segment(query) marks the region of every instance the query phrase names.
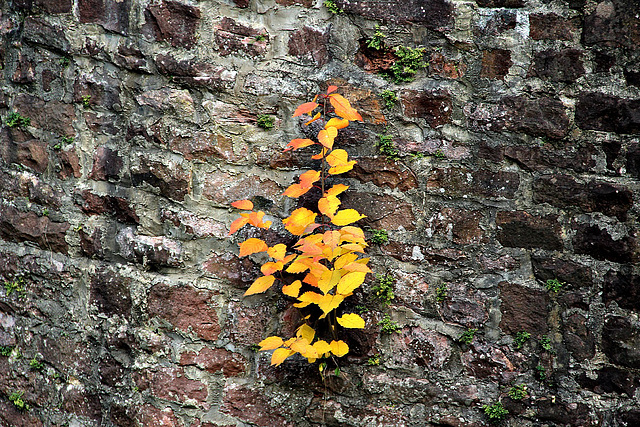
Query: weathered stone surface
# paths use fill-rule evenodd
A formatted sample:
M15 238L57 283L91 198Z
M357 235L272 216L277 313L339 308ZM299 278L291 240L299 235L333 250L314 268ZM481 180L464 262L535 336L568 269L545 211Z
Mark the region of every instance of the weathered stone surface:
M174 211L166 209L162 211L161 216L163 220L171 222L176 227L183 227L184 231L185 232L192 235L197 238L216 237L221 239L227 237L228 230L223 222L210 218L197 216L187 211Z
M201 381L190 379L185 376L184 368L177 367L175 368L161 368L139 372L135 376L135 381L138 387L142 391L149 390L150 393L159 398L183 403L188 401L195 402L200 405L207 406L205 402L208 395L207 387Z
M567 350L571 352L574 358L579 361L582 361L593 358L595 354L595 339L593 334L588 325L587 320L584 316L578 313L574 313L566 319L564 326L563 340L566 346Z
M324 31L305 26L291 34L288 43L288 54L299 58L312 60L319 67L325 65L329 60L329 52L327 46L329 42L329 32L326 28Z
M389 72L391 67L398 58L393 49L388 47L384 47L381 49L375 49L368 46L366 37L359 41L359 49L354 59L354 63L364 70L369 73L385 73Z
M640 275L634 274L625 271L617 272L611 271L604 277L603 300L607 305L615 301L619 307L633 311L640 312Z
M592 272L591 268L573 261L555 256L532 255L531 260L534 273L537 279L545 282L548 280L556 279L566 283L570 287L587 287L593 285Z
M362 214L368 216L363 221L372 227L377 229L396 230L403 228L407 230L415 230L415 217L410 204L403 202L396 198L389 195L379 196L369 193L360 193L352 192L346 194L343 198L343 203L342 208L353 208L357 210Z
M352 171L345 176L356 178L362 182L371 182L380 187L397 188L402 191L407 191L418 186L416 178L409 169L398 163L389 161L382 157L364 157L358 159Z
M137 72L145 73L149 72L147 59L143 53L138 49L132 46L125 44L123 44L118 47L118 51L114 58L116 64L126 69Z
M622 221L626 221L628 212L633 205L633 196L630 190L622 186L600 181L594 181L584 184L580 184L573 178L567 175L552 175L541 177L534 182L534 203L547 203L564 208L575 206L587 212L601 212L609 216L613 216Z
M494 49L492 50L483 51L482 66L480 74L481 77L485 77L493 79L503 79L507 75L512 64L511 55L511 51L502 49Z
M78 230L78 234L80 238L80 248L83 254L89 257L104 258L104 249L102 243L102 239L103 233L101 229L96 228L91 235L90 235L82 229Z
M308 8L312 7L314 3L313 0L276 0L276 3L285 6L300 5Z
M277 199L282 193L283 189L275 182L269 179L262 179L254 174L237 179L230 175L225 173L218 173L214 175L209 175L204 183L203 193L206 197L211 199L218 203L228 205L234 201L238 200L247 199L257 195L270 199Z
M483 7L498 8L502 7L507 8L519 8L524 6L525 4L524 0L477 0L478 6Z
M93 167L88 177L95 180L118 180L123 164L122 158L118 155L117 151L111 149L107 147L101 146L96 149L93 161Z
M562 425L572 425L591 426L593 425L589 416L589 407L582 403L577 403L569 404L558 402L553 402L550 400L541 400L537 406L537 415L540 420L553 422Z
M45 102L44 100L27 94L22 94L17 96L13 106L23 117L27 117L31 119L31 125L35 127L51 131L59 135L73 135L75 132L72 126L75 116L74 110L72 105L56 101Z
M181 354L179 364L185 366L190 365L194 365L211 373L222 372L225 377L230 377L242 375L247 370L247 362L245 358L239 354L222 349L205 347L197 353L193 352L186 352Z
M145 11L146 24L152 28L156 41L166 41L175 47L181 47L187 49L191 49L194 45L196 41L196 32L201 14L200 10L196 7L181 3L177 1L166 0L162 0L162 2L149 5Z
M576 106L575 119L576 125L583 129L588 129L626 134L636 134L640 133L640 100L628 99L623 99L615 96L592 92L580 94Z
M225 56L235 54L244 53L251 56L259 56L265 54L269 37L265 29L260 30L240 24L231 18L225 16L216 27L215 38L221 56ZM258 40L257 36L262 36L265 40Z
M413 118L424 118L431 127L438 127L451 121L452 108L451 97L446 94L431 93L412 91L404 91L401 96L401 100L403 105L405 116Z
M165 237L159 237L140 235L135 233L132 228L129 227L122 230L117 234L115 239L120 249L120 255L127 259L147 266L160 267L179 267L182 263L182 255L183 251L182 246L179 242Z
M410 22L417 23L425 26L431 29L440 29L451 24L454 7L448 0L408 0L400 3L390 0L381 1L371 0L336 0L337 6L346 12L355 14L374 19L380 19L392 21L397 23Z
M567 19L554 13L542 14L537 13L529 15L530 29L530 37L535 40L571 40L572 34L579 30L575 19Z
M129 288L131 285L132 280L121 276L115 272L109 270L105 268L100 268L91 278L91 303L95 305L99 311L108 315L120 315L126 317L130 316L132 303Z
M498 228L497 237L498 241L503 245L508 247L535 248L539 248L551 250L561 250L563 246L561 234L561 229L557 216L551 215L544 217L540 217L534 216L524 211L515 211L513 212L501 211L496 214L496 224Z
M631 398L640 384L640 378L630 372L614 367L605 367L597 371L597 376L593 379L584 374L578 377L577 381L582 387L590 389L596 393L600 394L609 393L616 393L620 394L625 393Z
M162 88L162 89L146 91L135 98L140 106L149 106L165 113L172 113L177 115L186 119L191 118L195 112L194 100L188 90L180 90L169 88Z
M529 71L529 75L552 81L569 83L574 81L586 73L581 60L583 52L575 49L564 49L559 51L551 50L547 50L536 53Z
M120 95L120 81L108 76L99 76L100 81L94 81L85 75L76 79L73 89L74 89L73 99L75 103L86 105L93 107L98 106L113 110L121 110Z
M232 254L226 253L222 255L214 255L203 264L203 270L221 279L229 281L233 285L239 287L246 287L259 276L259 268L247 258L239 258Z
M122 198L108 195L102 196L97 195L88 190L83 190L80 194L84 202L81 207L82 211L89 215L99 215L105 213L107 213L114 216L117 220L126 224L139 224L139 218L134 209L130 205L128 201Z
M464 168L440 168L432 171L432 173L429 177L426 185L427 189L445 194L467 194L471 193L484 196L495 197L513 198L519 187L520 181L517 173L504 171L494 172L487 170L472 171Z
M627 154L626 168L626 172L631 176L640 179L640 144L635 144L630 147Z
M505 128L512 131L521 132L537 136L546 136L552 138L562 138L568 133L569 127L569 120L566 113L564 104L561 101L551 98L528 99L524 97L506 97L503 101L504 108L508 109L508 117L505 123Z
M0 208L0 236L3 240L18 242L32 242L44 249L64 253L68 252L68 245L65 239L66 232L70 226L67 222L53 222L46 216L39 217L35 212L22 212L11 206L2 205Z
M589 225L581 224L576 226L576 233L573 242L574 252L589 255L596 259L603 260L609 260L614 262L623 263L631 262L636 256L636 242L635 238L628 236L614 239L607 230L602 229L596 225Z
M39 9L51 14L57 14L70 13L72 10L73 0L18 0L14 3L16 7L28 9L30 10L34 8Z
M32 83L35 79L35 73L34 64L25 56L19 55L14 73L11 77L11 80L15 83L19 84L23 84Z
M286 412L286 407L277 405L261 392L249 388L241 385L231 383L227 383L224 389L223 406L222 411L245 421L253 423L262 426L276 426L280 427L289 426L294 426L295 424L285 418Z
M9 157L10 161L14 161L23 165L35 171L40 173L44 172L47 168L49 160L49 157L46 144L36 139L33 139L28 141L16 144L13 148L13 156Z
M139 425L165 427L173 426L178 427L184 427L184 424L175 416L174 412L169 406L162 409L157 408L148 404L146 404L141 407L140 412L137 418L136 418L139 422L133 425Z
M98 24L107 30L125 35L127 35L129 30L129 22L131 11L131 0L123 0L114 2L107 0L78 0L78 12L81 23L93 23Z
M44 425L41 420L33 414L29 412L19 411L14 404L8 401L0 402L0 421L5 425L15 427L40 427Z
M413 363L431 370L437 370L446 364L452 353L452 349L450 341L447 337L436 332L417 327L404 329L398 334L392 336L394 342L394 346L397 350L394 354L394 362L403 365Z
M41 45L48 49L65 53L70 51L70 44L64 33L63 29L59 26L55 26L38 17L29 16L25 18L23 34L25 40L38 45Z
M549 311L549 297L547 293L548 292L506 282L499 283L502 318L500 324L500 328L506 333L513 335L521 331L526 331L535 336L541 336L547 332L547 318Z
M178 329L187 333L192 331L200 338L207 340L216 340L220 332L217 313L211 302L211 293L207 291L200 291L190 286L174 287L164 284L158 284L151 288L148 298L148 308L149 316L158 316L172 324ZM167 304L166 301L172 301L172 304Z
M626 367L637 369L640 365L640 327L637 322L629 318L612 315L605 320L602 332L602 347L605 354L612 363Z
M469 375L472 375L477 378L483 379L487 378L502 384L507 384L513 381L517 376L516 367L501 349L479 342L474 342L471 347L471 351L465 352L462 356L462 361Z
M60 179L66 179L72 176L75 178L80 178L82 175L80 163L80 160L75 150L76 149L69 149L67 150L58 152L57 155L61 166L59 174Z
M486 295L464 284L456 283L447 283L447 296L442 303L442 315L447 321L452 322L469 327L478 327L484 324L488 319L488 301Z
M166 163L155 160L144 154L137 157L137 164L132 165L131 170L131 180L134 185L140 185L144 182L159 189L161 195L174 200L183 201L187 195L191 192L191 173L176 162L170 160Z
M242 143L235 147L233 141L230 137L220 134L205 132L198 132L189 137L185 137L178 135L172 136L168 144L169 148L184 155L185 159L190 160L196 159L206 161L217 158L232 162L243 162L247 156L248 146Z
M444 236L455 243L460 244L478 243L482 240L483 232L479 225L482 215L479 211L471 211L449 208L443 208L428 220L428 225L429 233L436 235Z
M485 144L479 156L495 161L501 161L503 157L516 161L522 168L533 171L538 170L546 170L552 168L572 169L578 172L584 172L593 169L596 165L597 150L593 145L587 143L583 144L569 145L559 148L554 147L550 144L546 144L542 146L509 146L489 148Z
M582 36L583 42L587 45L593 45L613 47L624 47L632 49L637 49L640 44L640 24L636 12L640 6L639 0L631 0L630 2L623 0L608 0L604 1L599 1L594 9L584 16L584 27Z
M192 60L179 60L169 55L162 54L155 57L155 62L159 72L166 75L170 75L175 82L198 86L205 86L217 89L227 89L233 87L237 73L221 66L217 66L209 63L199 62Z

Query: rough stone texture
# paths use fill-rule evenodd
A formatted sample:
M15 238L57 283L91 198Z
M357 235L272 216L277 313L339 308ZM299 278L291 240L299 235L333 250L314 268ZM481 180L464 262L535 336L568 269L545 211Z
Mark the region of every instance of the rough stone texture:
M335 0L342 13L331 14L321 0L147 0L0 0L0 347L11 356L0 355L0 425L102 427L324 426L489 426L482 407L500 400L509 411L504 426L640 426L637 397L640 384L638 202L640 198L640 25L638 0ZM296 241L279 222L297 207L316 208L317 188L297 200L281 194L303 171L322 167L308 156L318 147L282 152L291 138L313 138L323 123L291 118L296 107L333 84L364 117L340 132L335 143L358 162L350 173L330 178L351 187L340 196L343 208L356 208L368 217L358 222L368 238L384 228L389 242L366 247L373 273L343 306L345 312L361 312L367 327L338 334L351 348L348 356L328 360L324 373L295 355L277 367L269 365L270 352L254 352L255 345L270 335L292 336L304 318L279 291L280 282L263 295L242 296L258 276L265 254L238 257L238 242L250 236L292 248ZM268 231L245 226L234 237L226 235L238 212L229 205L237 199L250 199L275 225ZM415 82L394 83L386 77L399 57L398 46L425 48ZM385 306L372 296L377 274L393 276L394 298ZM375 145L382 133L391 136L399 158L386 159ZM513 384L526 384L529 397L517 402L505 394ZM7 397L19 391L32 409L20 412ZM368 45L377 25L386 36L381 50ZM398 327L397 333L381 333L385 313ZM256 126L262 114L276 118L273 130ZM470 345L458 341L468 328L478 329ZM533 338L516 349L515 334L530 332ZM550 278L565 282L558 293L545 289ZM393 90L399 101L387 107L382 93ZM29 366L34 357L45 365L41 372ZM546 334L554 351L545 350L540 341Z

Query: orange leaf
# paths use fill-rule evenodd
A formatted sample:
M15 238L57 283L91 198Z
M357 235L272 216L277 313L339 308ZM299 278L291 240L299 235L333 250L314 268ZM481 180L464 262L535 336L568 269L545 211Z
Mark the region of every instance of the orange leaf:
M334 85L330 85L330 87L329 85L326 93L329 94L337 90L338 88L338 87Z
M260 239L254 238L250 238L240 244L240 251L239 256L241 257L249 255L255 253L266 251L268 247L264 241Z
M356 161L348 161L348 155L346 151L342 149L335 149L325 158L331 167L328 172L331 174L340 174L348 171L352 169Z
M272 286L275 280L275 276L262 276L254 281L250 287L244 294L244 296L247 296L264 292Z
M340 229L341 235L341 241L347 241L355 243L365 243L364 233L361 228L353 226L345 226Z
M321 130L318 135L318 139L321 144L328 149L332 149L334 143L334 139L335 139L338 133L336 127L329 127L329 128Z
M357 314L352 313L346 314L336 319L339 324L345 328L361 329L365 327L365 322L363 318Z
M366 217L366 216L360 214L354 209L345 209L337 212L335 216L332 218L331 222L335 225L340 226L344 226L350 224L359 220Z
M363 121L362 117L356 110L352 108L348 100L338 94L331 94L329 97L330 102L334 108L337 115L345 119L352 121L358 120Z
M272 350L282 346L284 342L281 337L273 336L272 336L265 339L258 344L260 346L260 350L262 351L267 350Z
M288 187L284 193L284 195L294 198L302 195L309 191L313 187L313 183L319 180L320 176L320 171L310 170L300 175L299 179L299 183L293 184L289 187Z
M342 184L336 184L330 189L326 192L327 195L332 196L336 196L347 190L349 186Z
M332 248L333 250L339 244L340 240L340 232L336 230L332 231L328 231L323 234L323 240L324 244Z
M253 210L253 203L249 200L239 200L232 203L231 204L233 207L244 210Z
M315 109L318 105L320 105L315 102L306 102L308 103L304 103L297 107L294 113L293 117L301 116L301 115L309 113Z
M320 212L330 218L333 218L341 202L337 197L331 196L321 198L318 202L318 208Z
M265 214L262 210L257 212L251 212L248 214L240 214L247 217L248 219L249 224L261 228L267 228L271 225L271 221L269 221L263 222L263 218Z
M318 160L323 158L326 154L327 153L327 149L323 147L321 151L317 154L312 156L311 158L314 160Z
M314 223L316 218L317 214L305 208L298 208L292 212L290 216L282 221L286 229L291 233L295 235L302 235L306 230L308 226Z
M305 123L304 122L304 126L308 126L309 125L320 118L321 117L321 113L319 112L317 112L315 116L310 120Z
M332 353L338 357L342 357L348 353L349 349L348 345L343 341L342 340L338 341L333 340L330 344L331 350Z
M276 245L267 249L267 254L278 261L283 261L286 253L286 245L281 243L280 244L276 244Z
M365 279L366 273L360 272L352 272L343 276L337 286L337 293L343 295L348 295L361 285Z
M278 366L283 363L285 359L294 354L295 354L295 352L287 348L277 348L272 355L271 361L271 365L275 365Z
M301 139L297 138L297 139L290 140L292 141L285 147L284 151L288 151L292 149L295 150L315 144L315 142L310 139Z
M265 275L267 276L272 274L283 269L283 263L281 262L267 262L261 266L261 272Z
M328 127L333 127L337 129L341 129L346 127L349 125L349 121L345 119L333 118L331 118L325 125L325 129L330 128Z
M290 284L291 285L286 285L282 287L282 290L283 294L294 298L298 298L301 287L302 284L300 280L297 280Z
M230 230L229 235L233 234L238 230L248 223L249 219L248 217L242 217L233 221L230 227Z

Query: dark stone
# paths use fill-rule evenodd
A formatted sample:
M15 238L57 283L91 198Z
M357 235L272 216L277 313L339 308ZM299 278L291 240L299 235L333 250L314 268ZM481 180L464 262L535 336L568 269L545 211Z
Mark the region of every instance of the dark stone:
M353 208L357 210L362 214L367 216L363 222L376 229L397 230L402 226L407 230L415 230L415 218L411 205L396 198L390 195L379 195L368 193L347 192L344 193L342 209Z
M599 260L607 260L619 263L628 263L633 261L635 257L636 241L633 237L628 236L615 240L612 237L606 230L601 229L595 225L589 225L583 224L577 226L576 234L573 240L573 244L575 253L588 255Z
M570 20L552 13L547 14L532 14L529 16L530 28L530 37L534 40L572 40L572 33L578 30L576 21L572 19Z
M251 56L260 56L265 54L269 37L265 30L260 30L240 24L234 20L228 17L224 17L216 28L215 35L215 39L221 56L226 56L243 52ZM260 42L256 38L260 35L266 39Z
M503 105L508 112L507 119L505 123L506 129L518 132L524 132L531 135L538 136L544 136L556 139L565 137L569 130L569 122L564 105L561 101L551 98L530 99L523 97L507 97L503 99Z
M637 17L637 11L640 10L640 0L606 0L599 2L593 11L585 16L582 38L584 44L589 46L593 45L611 47L625 47L636 51L640 45L640 21Z
M535 277L542 282L552 279L557 279L563 282L567 283L567 287L571 288L578 287L589 287L593 285L592 272L590 268L586 266L573 261L555 256L531 255L531 261Z
M357 179L362 182L371 182L379 187L397 188L403 192L418 186L416 178L409 169L396 162L391 162L382 157L364 157L358 159L353 169L345 176Z
M564 208L574 206L578 207L587 212L601 212L609 216L613 216L622 221L626 221L628 212L633 206L632 192L625 187L600 181L592 181L586 184L580 184L568 175L552 175L541 177L535 181L533 187L534 193L533 200L537 203L547 203Z
M629 318L611 315L605 321L602 332L602 349L611 362L623 366L636 369L640 368L640 325L635 321Z
M524 0L475 0L479 7L498 8L517 8L524 7L525 4Z
M595 357L595 340L592 332L587 324L587 319L582 315L578 313L574 313L566 319L564 326L563 339L566 346L567 350L571 352L574 358L579 361L583 361Z
M640 147L639 143L629 147L627 154L626 169L626 173L631 176L640 179Z
M478 28L477 33L479 36L486 35L498 35L509 30L515 29L517 24L517 14L512 10L496 10L491 16L484 27Z
M640 425L640 409L633 409L625 411L620 410L616 418L616 419L620 421L620 425L627 426L636 426Z
M534 76L546 80L569 83L573 82L586 73L581 60L582 52L575 49L564 49L559 51L551 50L547 50L536 53L529 71L529 76Z
M230 73L225 68L208 63L196 62L189 60L178 60L171 56L167 55L158 55L155 59L156 66L161 74L170 75L174 81L189 85L210 87L216 89L223 89L232 87L235 81L235 75L227 76Z
M640 87L640 71L624 70L624 76L627 83L629 85Z
M29 139L23 142L16 142L23 138L18 135L19 131L11 130L4 128L0 133L0 157L7 163L18 163L38 173L42 173L47 169L49 158L46 144L36 139Z
M93 107L98 106L117 111L120 110L120 87L121 81L105 76L96 76L102 81L96 82L89 80L85 75L74 82L74 90L73 99L75 103L86 105Z
M557 216L551 215L544 217L537 217L523 211L517 211L511 212L505 211L501 211L496 214L497 235L497 239L503 246L525 248L529 249L536 248L551 250L561 250L563 246L561 235L561 228Z
M132 304L130 292L130 288L132 281L130 278L126 278L113 271L104 268L100 268L91 276L90 293L91 303L95 305L101 313L109 315L119 315L128 318L131 313L131 308Z
M123 44L118 47L118 52L114 56L115 63L119 66L132 71L143 73L149 73L147 61L143 53L138 49L134 47Z
M182 255L182 247L180 243L175 240L160 236L150 236L138 234L132 227L128 227L119 231L115 238L120 250L119 254L126 259L141 264L145 267L155 268L170 267L180 267L183 265L181 257Z
M607 366L597 371L597 379L591 379L584 373L576 379L580 386L589 389L598 394L611 393L626 394L631 398L640 384L640 378L630 372L611 366ZM637 420L640 422L640 418Z
M314 5L314 0L276 0L276 3L280 5L287 6L300 5L305 7L310 8Z
M96 228L90 237L82 228L78 232L80 239L80 248L83 254L91 258L95 257L100 259L104 257L104 252L101 239L102 237L102 231L98 228Z
M604 277L603 300L607 306L615 301L619 307L633 311L640 312L640 275L635 275L628 271L617 272L611 271Z
M75 112L72 105L56 101L50 101L46 102L42 99L26 94L21 94L16 97L14 104L14 108L24 117L31 118L31 125L38 128L48 130L58 135L75 135L75 130L72 125L75 120Z
M480 170L476 172L463 168L434 169L427 182L427 189L439 191L448 194L467 194L471 193L491 197L496 197L513 198L519 187L519 177L517 173L505 171L495 172L488 170ZM470 174L472 178L470 182L468 178Z
M233 0L233 1L237 7L242 8L247 8L249 5L249 1L251 0Z
M434 128L451 122L452 106L451 97L446 94L431 93L419 91L404 91L401 96L405 116L412 118L423 118Z
M36 17L29 16L25 18L23 30L23 36L24 40L35 44L43 46L48 49L61 53L68 53L70 50L70 44L66 37L62 28L50 24L44 20Z
M595 72L600 73L608 72L616 63L616 58L603 52L596 51L594 55L595 68Z
M598 93L584 93L579 96L576 106L575 121L578 126L583 129L587 129L620 133L625 134L636 134L640 133L640 100L636 100L624 99L609 95Z
M81 23L93 23L101 25L106 30L124 35L128 35L130 12L131 14L131 0L111 1L113 0L78 0L78 8L79 18Z
M150 26L157 41L166 41L175 47L181 47L186 49L190 49L196 44L196 32L201 15L200 9L196 7L170 0L164 0L160 3L150 5L145 12L146 25Z
M521 331L526 331L535 336L540 336L546 333L548 328L547 323L549 296L547 292L518 285L506 282L499 283L502 317L500 324L500 328L506 333L513 335Z
M258 266L246 257L241 259L236 256L229 253L225 253L222 255L214 255L203 264L203 270L220 279L226 280L236 287L246 289L250 283L260 276Z
M183 201L186 195L190 193L191 187L191 177L189 172L185 170L179 165L167 165L150 159L144 156L140 156L140 165L132 169L131 181L134 186L137 186L144 182L159 189L161 194L166 197L174 200Z
M32 83L35 79L35 68L33 62L25 55L19 54L15 70L11 78L12 81L17 84L25 84Z
M557 403L549 399L548 399L538 401L536 414L537 418L544 421L550 421L561 425L582 426L586 427L591 425L589 414L589 406L583 403L577 403L575 407L569 407L568 405L558 402Z
M288 54L299 58L313 60L318 67L325 65L329 60L329 53L327 47L329 40L329 30L323 31L325 32L306 26L292 33L289 38L288 45Z
M88 111L83 113L83 117L85 121L88 128L93 132L99 133L103 133L109 135L116 135L120 129L116 125L116 121L119 117L115 115L105 115L105 114Z
M107 147L101 146L96 149L93 161L93 167L88 177L89 179L106 181L111 180L119 180L119 175L123 165L122 157L118 156L117 152Z
M556 148L550 144L546 144L543 146L505 146L503 149L504 156L516 162L524 169L534 171L552 168L572 169L578 172L582 172L589 171L596 166L596 162L594 158L598 153L593 145L587 144L582 146L578 145L568 144L564 147Z
M47 13L52 14L57 14L70 13L72 10L73 0L17 0L14 2L14 6L21 9L25 9L31 11L35 8L42 10Z
M0 206L0 237L6 241L23 242L33 242L43 249L63 253L67 253L68 249L68 245L65 239L66 232L70 226L67 222L53 222L46 216L39 217L33 212L20 212L12 206Z
M620 142L614 141L607 141L602 144L602 148L604 152L606 157L607 169L611 170L615 170L614 168L614 164L620 152L622 145Z
M110 419L112 423L116 426L123 427L136 427L136 423L135 419L136 413L137 408L132 408L123 406L113 405L112 404L110 412Z
M81 207L84 213L91 215L99 215L104 213L108 213L114 216L120 222L128 224L139 224L139 218L134 209L132 209L128 201L122 198L108 195L102 196L97 195L88 190L84 190L81 194L84 203Z
M492 79L504 79L513 63L511 59L511 51L502 49L495 49L491 50L483 51L482 66L480 76Z
M407 0L400 2L392 0L336 0L337 6L346 12L378 20L389 21L397 23L410 22L419 24L431 29L442 29L448 27L452 24L454 7L448 0Z

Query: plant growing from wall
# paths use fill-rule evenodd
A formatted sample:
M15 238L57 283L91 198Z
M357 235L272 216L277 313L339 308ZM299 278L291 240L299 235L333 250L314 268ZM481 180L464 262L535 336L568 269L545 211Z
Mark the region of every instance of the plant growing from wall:
M440 303L445 301L448 295L448 285L445 283L443 283L437 287L436 288L436 301Z
M378 134L378 142L375 143L380 153L391 159L397 159L399 154L393 142L393 136L386 134Z
M531 338L531 334L529 332L523 331L518 331L514 339L515 349L520 350L527 341Z
M548 279L546 282L546 287L548 291L555 293L559 292L561 290L562 286L566 284L565 282L561 282L556 278L552 279Z
M484 405L483 410L485 414L489 419L490 422L496 424L500 422L509 414L508 410L503 407L502 403L498 401L490 405Z
M379 245L383 245L387 243L389 239L387 230L383 229L369 229L372 233L371 239L370 239L372 243Z
M323 0L323 4L330 12L334 14L338 14L343 13L343 9L342 9L336 4L335 0Z
M398 100L398 98L395 92L390 90L383 90L380 94L380 95L384 102L386 108L389 110L393 109Z
M377 50L385 49L385 44L384 39L386 36L380 29L379 25L376 25L374 34L371 39L367 40L367 47Z
M468 328L457 340L461 343L468 345L472 343L474 338L477 331L477 329L473 328Z
M270 247L262 239L250 238L240 243L240 257L265 252L271 258L261 266L262 276L255 280L244 295L248 296L265 292L277 283L282 293L295 302L294 306L303 310L303 323L298 326L294 337L271 336L259 343L261 351L273 350L271 365L280 365L288 357L299 354L312 363L317 360L344 356L350 351L347 343L342 340L340 328L364 329L365 320L356 313L344 313L340 305L364 283L365 277L371 271L367 265L369 258L361 258L367 245L362 228L350 225L365 217L353 209L339 209L341 203L338 196L349 188L343 184L329 184L329 178L350 171L356 162L349 159L346 150L334 148L334 142L340 129L347 127L351 121L362 121L360 114L352 108L348 100L336 93L337 86L330 86L326 93L316 95L312 102L303 103L295 111L293 117L308 115L312 117L306 124L320 119L324 125L316 139L294 139L286 146L285 151L312 146L321 148L312 158L319 161L319 170L309 170L300 175L298 181L287 188L283 195L293 198L303 196L313 188L321 193L316 212L301 206L281 221L286 230L299 239L291 248L281 242ZM265 212L255 211L252 201L240 200L231 205L245 211L231 224L230 235L248 224L258 228L269 229L272 221L264 221Z
M19 112L12 112L5 118L5 123L9 128L18 127L25 127L30 125L31 119L27 117L22 116Z
M257 125L262 128L266 130L269 130L273 128L275 124L275 118L272 116L262 114L257 116Z
M376 275L376 282L372 289L372 294L374 299L384 306L388 306L395 297L393 290L393 286L395 283L395 279L391 275L388 274L384 275Z

